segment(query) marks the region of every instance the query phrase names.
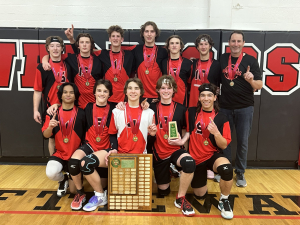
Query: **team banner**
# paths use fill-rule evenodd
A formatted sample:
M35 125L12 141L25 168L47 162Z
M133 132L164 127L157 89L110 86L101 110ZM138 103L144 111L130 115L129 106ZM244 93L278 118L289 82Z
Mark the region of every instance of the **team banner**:
M264 85L261 96L260 115L257 154L257 158L261 160L297 160L299 152L299 121L300 109L299 100L300 96L299 85L299 75L300 63L299 59L300 47L300 40L299 38L300 32L266 32L265 37L265 46L263 68L263 81Z

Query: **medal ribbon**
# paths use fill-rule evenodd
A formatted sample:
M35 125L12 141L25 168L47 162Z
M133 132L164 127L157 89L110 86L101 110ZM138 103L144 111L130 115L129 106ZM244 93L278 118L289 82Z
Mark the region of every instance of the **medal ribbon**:
M70 139L70 135L72 126L73 126L73 122L75 115L77 111L77 109L75 105L74 106L71 113L71 117L67 127L66 126L64 122L63 116L64 112L62 107L60 107L59 112L59 118L61 130L63 137L63 138L67 138Z
M232 69L231 54L229 55L228 64L228 78L231 80L235 79L234 77L236 73L237 68L238 70L239 65L241 62L243 57L243 53L241 53L235 65L234 66L233 72Z
M59 74L57 74L55 68L54 69L54 64L51 58L50 57L49 63L51 66L51 68L55 78L55 81L59 84L60 84L62 80L62 75L64 70L65 72L65 68L61 65L63 65L60 61L60 69Z
M147 57L147 48L144 44L143 49L144 63L146 68L148 69L151 65L151 63L155 56L157 48L157 47L154 43L154 45L151 52L150 57Z
M122 60L123 62L123 55L124 55L121 49L120 53L116 53L118 54L117 63L117 65L115 65L112 51L111 49L109 53L111 64L112 69L113 73L113 74L116 78L121 72L121 67L123 63Z
M84 77L84 78L88 80L91 76L91 72L93 64L93 57L94 56L90 55L88 65L88 70L86 73L85 67L83 63L83 59L80 54L77 56L77 60L78 59L81 70Z
M202 84L205 83L209 83L208 78L207 80L208 76L212 62L212 60L210 57L207 63L207 64L204 75L202 71L202 63L200 58L199 61L197 63L197 67L199 75L199 77L202 82ZM202 73L203 74L203 80L201 79L201 75Z
M98 124L97 109L96 103L94 103L93 108L94 126L96 133L97 136L100 136L101 132L102 133L105 126L108 114L110 108L110 104L109 106L108 102L105 108L104 115L103 113L102 119L100 125Z
M163 130L166 133L168 133L168 125L170 121L172 121L174 113L173 113L175 109L174 104L174 102L172 101L169 107L169 111L167 120L166 122L163 116L163 111L161 102L160 101L158 105L159 111L159 116L161 124L162 124Z
M176 73L174 72L174 68L172 66L172 61L170 57L168 64L169 68L169 72L174 78L177 83L177 81L180 73L182 62L183 61L181 57L179 57L177 67Z
M134 125L131 112L129 105L130 104L126 104L126 111L129 118L129 120L130 126L132 130L132 134L136 136L138 132L139 128L140 122L142 111L141 105L140 107L139 105L138 112L138 118L136 124Z
M208 121L204 121L203 109L202 111L202 108L199 114L201 127L202 132L202 136L204 139L208 139L208 138L210 134L209 130L207 128L208 125L210 121L208 120L209 122L208 123L204 123ZM211 117L213 120L215 116L215 111L213 110L208 117Z

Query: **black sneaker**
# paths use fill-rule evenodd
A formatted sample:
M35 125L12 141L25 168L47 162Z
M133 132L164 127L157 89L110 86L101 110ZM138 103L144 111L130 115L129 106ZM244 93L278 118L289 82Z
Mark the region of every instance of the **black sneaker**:
M219 201L218 208L221 212L221 216L226 219L232 219L233 217L233 213L228 199L220 199Z
M68 175L66 174L64 174L64 178L63 180L59 182L59 186L57 190L57 195L58 197L62 197L66 195L68 186L69 186L68 183Z
M183 197L177 198L176 199L174 203L176 207L181 209L183 214L186 216L194 216L195 214L194 210L191 205L185 198L184 195Z

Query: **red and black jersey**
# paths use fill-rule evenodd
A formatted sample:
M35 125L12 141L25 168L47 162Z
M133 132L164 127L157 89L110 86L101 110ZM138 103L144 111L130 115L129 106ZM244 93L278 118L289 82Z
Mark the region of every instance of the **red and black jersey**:
M149 73L147 75L146 72L146 68L144 60L144 46L146 47L146 54L148 58L149 56L150 58L153 47L148 47L144 45L138 45L132 50L135 58L137 76L142 82L144 87L145 93L142 97L149 98L157 98L156 87L157 80L162 76L162 67L161 67L163 59L167 58L168 56L166 49L161 47L157 46L156 53L154 58L151 62L150 66L148 69Z
M85 114L83 110L74 106L75 111L75 115L72 119L72 113L73 109L67 110L63 110L63 115L60 115L59 111L60 107L57 111L58 112L55 119L60 122L59 126L53 128L52 132L55 139L55 153L52 155L64 160L69 160L72 155L77 148L83 143L85 136L85 124L86 126ZM64 141L65 138L62 131L62 126L66 127L71 126L70 136L68 134L68 141L66 144ZM47 114L45 122L42 128L42 133L48 128L50 121L53 117ZM61 121L65 121L63 125ZM63 120L60 120L61 116Z
M216 125L221 134L226 140L228 145L231 141L231 134L229 122L226 116L220 112L216 115L212 112L203 111L203 117L201 122L200 113L196 113L196 107L192 107L188 109L188 121L187 132L190 132L189 151L190 154L196 162L197 165L207 160L216 152L221 151L217 146L215 139L214 140L214 135L210 134L209 135L207 140L209 144L205 146L204 141L206 140L203 136L203 129L200 124L209 124L210 120L209 117L211 117Z
M37 91L42 92L45 103L45 110L52 105L57 103L60 104L60 103L57 96L58 87L62 84L61 83L69 82L73 82L73 79L71 75L72 74L70 66L62 60L63 61L57 61L59 62L54 61L53 64L54 69L57 74L57 76L60 76L60 71L62 71L61 82L59 83L56 82L53 72L53 70L45 71L42 66L42 63L37 66L34 85L34 90Z
M165 121L163 122L168 122L169 112L173 112L169 120L170 121L176 121L179 134L180 134L182 138L182 128L186 126L186 117L185 115L186 111L186 107L178 103L174 102L170 104L166 105L159 102L155 104L151 104L150 107L155 113L155 119L157 128L156 139L154 143L153 149L153 153L157 160L161 159L165 159L171 156L173 152L177 151L178 150L184 147L180 146L172 145L168 144L168 139L163 138L167 133L164 131L162 122L160 118L161 113ZM162 108L162 112L159 111L160 107ZM167 126L168 128L168 123Z
M220 58L220 63L222 72L221 75L221 81L222 85L221 90L221 94L219 98L220 107L227 109L238 109L247 107L254 106L254 95L252 86L244 79L243 74L247 71L247 67L250 66L250 71L254 76L254 80L262 80L261 73L258 62L254 57L249 55L245 53L234 75L233 81L234 85L230 85L231 81L228 75L228 65L229 53L223 53ZM231 57L232 64L231 67L233 71L235 65L238 60L238 57Z
M191 68L192 62L189 60L185 58L181 57L180 59L171 59L167 58L163 60L162 64L162 68L163 74L169 75L173 76L177 84L177 93L174 95L173 100L174 101L181 104L185 106L187 106L187 93L188 79L190 78L191 72ZM179 74L178 75L177 69L180 68ZM171 73L170 69L173 69L174 73ZM181 67L179 64L181 60Z
M190 85L189 107L197 107L197 105L199 97L199 93L198 88L204 83L212 83L217 86L221 85L220 84L219 79L221 73L221 69L220 64L217 60L213 60L208 73L207 78L205 74L208 62L208 60L201 60L201 70L203 70L199 72L199 59L195 59L197 60L193 60L193 65L192 74L189 81Z
M115 109L113 110L111 119L108 133L112 135L117 134L118 146L118 153L142 154L147 152L146 149L148 130L148 126L152 124L154 119L154 113L151 109L143 110L137 107L135 108L130 107L130 113L128 113L127 109L123 110ZM134 134L130 122L130 117L135 126L140 117L140 121L139 128L136 134ZM133 140L136 135L137 141Z
M95 152L96 151L110 148L110 143L108 131L112 113L112 111L115 107L115 103L107 103L109 106L109 110L106 118L105 119L104 117L106 106L98 106L94 103L88 103L85 109L86 123L87 132L86 133L85 142L89 144ZM93 114L94 110L94 107L96 107L96 119L99 125L104 118L106 121L102 132L99 136L100 138L100 142L96 141L96 139L98 135L94 126L95 120L95 115Z
M113 68L111 64L110 54L110 50L102 50L102 52L99 58L103 64L103 68L104 78L112 83L113 89L113 94L109 99L110 102L113 102L118 103L122 101L124 101L125 96L123 92L125 84L125 83L129 78L134 68L134 57L132 52L127 50L123 50L120 52L112 53L113 57L113 59L114 67L117 68L118 60L120 56L121 60L121 71L119 74L115 75L113 73Z
M65 60L72 68L72 73L71 75L80 92L80 96L78 100L78 104L80 108L84 109L89 102L95 102L95 97L93 92L93 88L97 80L102 78L101 74L101 70L102 66L101 62L96 55L92 55L93 59L92 61L91 76L89 79L86 79L82 71L79 60L78 55L72 54L68 54ZM86 72L87 73L89 69L89 65L90 57L81 57L82 59L83 66ZM97 51L99 55L100 52Z

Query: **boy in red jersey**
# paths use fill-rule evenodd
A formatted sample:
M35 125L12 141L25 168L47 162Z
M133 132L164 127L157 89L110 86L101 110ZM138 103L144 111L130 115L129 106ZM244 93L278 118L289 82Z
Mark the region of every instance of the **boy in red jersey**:
M231 140L231 135L229 122L225 114L220 113L216 95L217 91L217 87L214 84L206 83L199 86L199 97L198 106L189 108L189 121L187 129L190 133L189 151L191 155L195 160L197 165L191 185L194 190L195 197L198 199L205 199L207 192L207 174L206 170L209 169L219 174L221 178L220 183L221 195L218 207L221 212L222 217L226 219L233 219L233 213L228 199L233 181L233 170L232 166L226 157L223 155L222 150L227 147Z
M165 46L170 56L162 61L162 70L163 74L172 75L175 80L177 84L177 94L176 92L172 100L183 105L187 107L187 82L190 77L191 73L191 68L192 62L186 58L180 57L184 47L184 44L180 36L176 35L171 35L167 40Z
M124 89L124 93L126 96L126 102L128 99L125 110L122 110L115 108L112 112L108 133L110 133L111 149L98 151L90 155L84 157L81 161L81 170L84 175L95 191L95 196L90 199L89 203L85 205L83 209L86 211L94 211L99 205L107 204L107 198L106 193L104 193L101 183L101 179L95 168L100 167L106 168L108 156L113 153L117 153L142 154L146 152L147 139L152 140L156 133L156 127L153 123L153 118L154 112L150 109L142 110L140 103L140 99L144 92L143 86L141 82L138 78L131 78L126 81ZM98 194L96 193L103 193L105 194ZM150 134L148 138L148 133Z
M165 75L158 79L156 87L157 92L160 98L160 102L157 103L150 106L155 113L157 128L156 139L152 148L154 157L153 158L153 162L155 177L158 187L158 194L165 196L170 193L170 181L171 181L169 172L170 162L178 168L182 168L182 172L180 178L180 184L177 196L174 203L176 207L181 208L183 214L187 216L193 216L195 213L190 203L185 198L186 191L191 182L195 168L195 162L193 159L183 147L184 143L188 140L189 136L188 131L181 139L182 127L186 126L185 117L186 111L186 107L173 101L172 98L177 91L177 85L174 78L168 75ZM170 121L176 121L179 137L174 140L170 140L168 132L169 132L168 126Z
M189 103L189 107L197 107L199 93L198 89L202 84L207 83L212 83L219 87L219 81L218 81L221 70L220 63L216 60L214 60L210 54L212 50L214 43L211 37L207 34L202 34L197 37L195 41L195 45L200 54L199 59L194 59L193 64L192 75L189 81L191 83L190 92Z
M101 73L101 69L102 65L101 62L97 56L102 52L100 51L93 51L94 47L94 41L91 35L87 33L80 33L74 41L75 47L75 54L66 54L62 55L63 60L72 68L71 73L72 78L74 82L78 87L80 95L78 102L80 108L84 109L89 102L95 102L93 90L94 85L98 79L102 78ZM49 69L48 55L43 57L43 66L45 70ZM53 112L57 109L57 106L52 106L51 108ZM79 50L79 54L77 54L77 49Z
M46 40L45 47L50 56L49 66L49 70L47 71L43 69L42 64L39 64L36 70L35 80L34 85L33 104L34 120L42 125L42 121L45 121L45 117L47 108L54 104L59 103L59 101L57 98L57 92L61 84L68 82L72 82L70 74L71 68L61 59L61 55L63 51L64 47L64 43L61 37L57 36L49 36ZM54 139L49 137L49 144L48 146L50 155L52 155L54 151ZM42 94L44 99L45 105L42 116L39 111L39 106L42 98Z
M52 180L59 181L59 187L57 191L57 196L61 197L65 195L68 187L68 178L67 174L63 175L62 171L63 169L67 172L67 167L68 161L74 152L80 145L84 141L85 131L85 114L83 110L77 107L77 100L80 94L76 85L72 83L63 83L60 87L57 94L59 100L62 105L53 116L46 115L46 120L42 129L43 135L46 139L53 135L55 140L55 151L53 155L49 158L46 169L46 175ZM71 192L75 192L72 189Z
M135 59L136 68L137 76L142 82L144 86L145 92L144 97L147 98L149 103L151 103L153 99L157 99L157 94L155 89L157 80L162 76L162 69L161 65L163 59L167 58L168 56L166 49L155 45L155 40L160 36L160 31L155 23L151 21L147 21L146 23L141 26L140 32L140 36L145 44L143 45L137 45L132 51L134 55Z
M113 87L113 95L108 100L115 103L123 102L125 97L123 90L125 83L129 78L134 68L134 57L131 51L121 49L121 45L124 40L124 31L119 25L114 25L109 27L107 31L109 39L111 43L111 50L103 50L99 58L103 64L103 70L104 78L112 83Z
M86 199L82 183L82 174L80 170L80 161L84 156L89 155L100 150L107 149L111 147L109 138L108 129L110 123L112 111L115 107L115 104L107 101L112 94L112 85L110 81L101 79L97 81L93 89L96 99L96 103L90 103L86 105L85 111L87 126L87 130L85 139L85 143L76 150L69 161L68 168L69 166L69 171L76 187L77 193L74 198L71 204L71 208L77 210L81 209L82 205ZM101 168L96 168L97 171L103 179L101 181L104 183L107 183L103 181L107 180L107 169ZM101 192L95 192L95 196L103 197L107 193ZM107 203L102 201L101 205L105 205Z

